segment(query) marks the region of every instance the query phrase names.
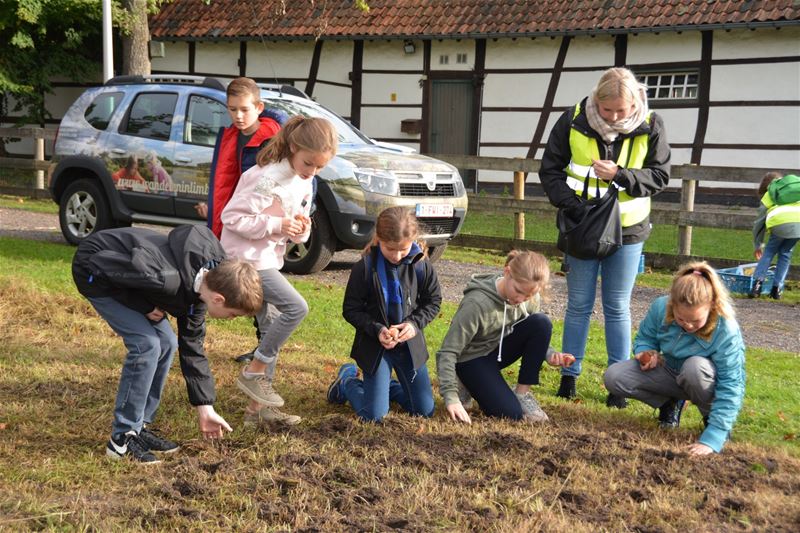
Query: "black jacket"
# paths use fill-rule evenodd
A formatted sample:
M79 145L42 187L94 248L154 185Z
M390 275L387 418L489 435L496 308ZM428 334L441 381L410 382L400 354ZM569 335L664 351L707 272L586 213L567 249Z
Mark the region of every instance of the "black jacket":
M129 308L146 315L156 307L175 317L177 321L180 365L185 380L191 405L212 405L215 400L215 384L204 352L205 322L206 306L193 289L194 280L198 270L211 260L220 261L225 258L224 250L209 228L197 225L188 225L175 228L167 235L142 228L121 228L102 231L91 236L80 244L74 257L72 266L73 278L80 293L87 297L110 297Z
M343 316L356 330L351 355L365 374L371 375L375 372L383 354L384 350L378 339L381 328L390 326L387 316L385 304L376 266L377 247L373 247L370 252L353 266L347 285L343 303ZM429 261L422 261L422 253L418 253L411 261L402 261L398 267L398 275L403 296L403 321L413 324L417 330L417 335L407 342L415 370L424 365L429 356L423 332L424 327L438 315L442 299L441 291L436 273Z
M571 160L569 141L570 129L574 128L586 135L596 139L600 155L603 159L616 160L619 155L624 139L649 133L648 150L642 169L634 169L620 168L613 181L623 188L631 197L647 197L652 196L664 189L669 182L671 152L666 136L662 118L653 112L650 124L644 122L635 130L628 134L621 134L613 143L608 144L590 127L585 112L587 98L581 102L581 110L578 116L573 119L574 110L572 106L564 112L552 129L542 159L539 175L543 187L552 205L559 208L577 206L580 202L578 195L567 185L565 169ZM623 229L623 244L633 244L646 240L650 232L650 222L648 217L640 223Z

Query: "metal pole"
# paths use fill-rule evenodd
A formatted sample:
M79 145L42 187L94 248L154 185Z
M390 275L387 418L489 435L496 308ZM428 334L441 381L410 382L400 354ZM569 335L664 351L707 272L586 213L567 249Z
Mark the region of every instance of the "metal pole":
M520 171L514 171L514 199L519 200L524 200L525 195L524 192L525 191L524 187L525 183L524 176L524 172ZM515 230L514 239L525 239L525 212L515 212Z
M103 79L104 83L113 77L114 68L113 61L112 26L111 0L102 0L102 18L103 40Z
M35 138L35 152L34 157L35 161L44 161L45 150L44 149L44 144L43 129L36 135L40 135ZM44 170L36 170L36 177L35 188L39 190L44 188Z

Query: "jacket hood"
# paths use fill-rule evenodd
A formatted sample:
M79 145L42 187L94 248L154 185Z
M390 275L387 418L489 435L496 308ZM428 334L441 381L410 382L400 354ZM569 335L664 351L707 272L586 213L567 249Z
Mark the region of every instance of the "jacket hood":
M502 306L506 302L500 295L496 286L496 282L500 275L496 273L492 273L488 274L473 274L464 291L465 297L468 293L475 292L482 293L493 302L497 303L498 306Z
M211 260L219 262L225 259L225 254L219 242L207 226L195 225L185 225L174 228L168 235L168 244L171 252L177 263L181 280L181 286L193 291L194 279L198 271Z

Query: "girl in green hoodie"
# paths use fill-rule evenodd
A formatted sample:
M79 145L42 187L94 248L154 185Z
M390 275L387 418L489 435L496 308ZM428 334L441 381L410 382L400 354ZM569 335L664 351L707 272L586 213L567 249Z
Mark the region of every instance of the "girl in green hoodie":
M550 272L547 260L540 254L528 251L511 251L501 274L473 275L440 349L436 355L440 392L444 399L449 416L456 421L472 423L459 397L459 380L487 416L499 417L537 422L547 421L548 417L529 393L530 386L539 383L539 372L544 361L554 366L569 366L576 359L571 355L557 352L549 346L552 330L551 320L540 310L540 293L548 284ZM511 390L501 374L502 369L522 358L517 386Z

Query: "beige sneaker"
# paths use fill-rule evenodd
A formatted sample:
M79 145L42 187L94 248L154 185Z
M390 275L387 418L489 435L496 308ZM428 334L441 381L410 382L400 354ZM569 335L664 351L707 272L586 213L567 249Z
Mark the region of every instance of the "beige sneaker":
M237 387L249 397L259 403L265 406L276 407L280 407L284 405L284 399L273 389L272 382L265 374L260 374L250 378L246 377L244 368L237 378Z
M516 396L522 408L524 421L533 422L546 422L550 419L532 395L530 393L520 394L515 393Z
M246 410L244 417L244 426L272 424L287 426L293 426L299 424L302 419L300 416L290 414L283 412L276 407L264 406L256 413L251 413Z

